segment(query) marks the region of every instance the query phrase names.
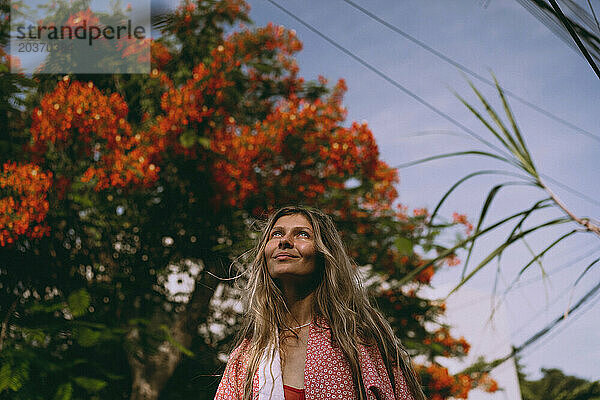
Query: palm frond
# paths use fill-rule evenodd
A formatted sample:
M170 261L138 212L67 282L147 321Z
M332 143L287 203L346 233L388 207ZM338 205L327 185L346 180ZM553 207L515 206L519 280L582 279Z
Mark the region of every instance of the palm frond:
M489 254L465 277L464 277L456 287L450 291L449 296L461 287L492 260L496 257L504 252L509 246L522 237L530 234L542 228L559 224L571 222L571 220L567 217L560 217L538 225L527 230L521 232L506 242L499 246Z

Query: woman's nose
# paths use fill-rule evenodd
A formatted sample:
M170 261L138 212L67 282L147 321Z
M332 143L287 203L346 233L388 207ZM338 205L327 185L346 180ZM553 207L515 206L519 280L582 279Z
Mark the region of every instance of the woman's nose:
M293 247L293 246L288 235L287 235L280 237L279 247L285 247L286 245L289 247Z

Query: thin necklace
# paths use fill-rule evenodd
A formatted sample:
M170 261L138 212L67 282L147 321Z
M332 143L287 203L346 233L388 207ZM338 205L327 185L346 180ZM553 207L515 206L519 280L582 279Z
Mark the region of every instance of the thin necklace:
M311 324L312 321L310 321L307 323L296 327L290 328L293 330L302 328L307 326Z

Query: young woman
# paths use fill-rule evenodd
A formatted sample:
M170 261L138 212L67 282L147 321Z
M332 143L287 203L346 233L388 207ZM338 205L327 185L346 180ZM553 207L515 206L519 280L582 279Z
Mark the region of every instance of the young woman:
M357 266L347 253L340 236L330 217L317 209L295 206L281 208L273 213L266 222L249 271L249 281L245 291L246 301L245 319L238 344L232 353L217 391L215 400L292 400L351 399L424 400L425 396L421 390L407 353L395 336L388 322L370 303L361 283Z

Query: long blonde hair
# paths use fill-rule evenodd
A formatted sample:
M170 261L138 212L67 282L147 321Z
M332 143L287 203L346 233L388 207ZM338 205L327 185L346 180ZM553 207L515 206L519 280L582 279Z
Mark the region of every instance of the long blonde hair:
M253 260L249 267L249 279L244 294L245 314L238 340L237 346L241 345L244 339L248 339L249 364L245 379L244 400L252 400L252 378L259 365L264 349L270 349L274 352L277 347L275 343L278 329L290 329L286 324L287 306L282 292L268 273L264 251L271 230L276 221L283 216L300 214L306 217L311 224L314 232L315 245L318 256L317 267L322 276L316 288L313 306L313 316L323 316L331 327L333 341L339 346L349 363L352 377L360 400L366 400L367 396L361 373L356 338L360 338L366 344L376 343L383 358L389 378L394 387L393 365L402 373L415 400L425 400L408 354L381 313L370 304L367 294L363 287L357 266L346 250L339 233L330 217L318 209L301 206L288 206L279 209L272 213L264 224L260 238L252 253Z

